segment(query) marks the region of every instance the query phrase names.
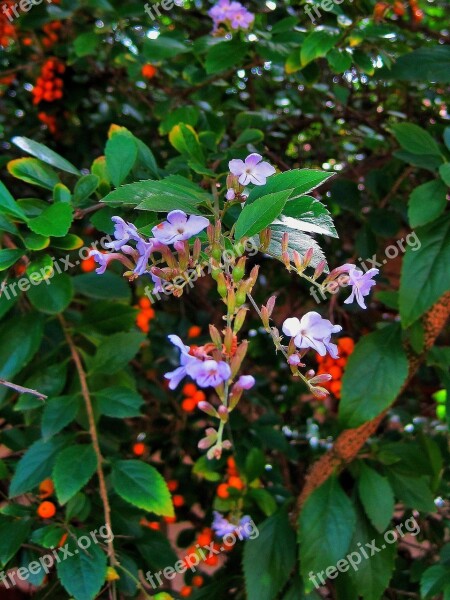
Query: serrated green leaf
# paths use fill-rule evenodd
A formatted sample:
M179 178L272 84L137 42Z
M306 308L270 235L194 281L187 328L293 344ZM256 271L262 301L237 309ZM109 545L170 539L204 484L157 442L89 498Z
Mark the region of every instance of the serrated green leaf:
M49 206L43 210L41 214L35 218L29 219L28 224L29 228L34 232L45 236L62 237L66 236L72 223L73 214L71 206L66 203L58 203Z
M79 444L64 449L57 457L53 468L52 477L59 503L63 505L85 486L96 470L97 466L97 458L92 445L88 444L80 445Z
M251 204L245 206L239 216L235 226L235 239L239 240L245 237L251 237L258 233L267 227L279 216L293 190L285 190L262 196Z

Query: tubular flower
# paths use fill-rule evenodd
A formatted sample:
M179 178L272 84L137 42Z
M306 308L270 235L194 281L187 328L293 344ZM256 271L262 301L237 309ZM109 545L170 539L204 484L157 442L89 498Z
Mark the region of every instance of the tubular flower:
M232 174L238 177L239 183L244 186L250 183L257 185L265 185L267 178L275 173L276 169L267 162L262 161L262 156L256 153L252 153L243 161L239 159L234 159L229 162L229 169Z
M350 304L355 300L362 309L367 309L363 298L369 294L372 287L376 285L376 282L372 279L379 274L379 269L373 268L364 273L353 265L347 265L350 267L348 275L349 277L349 284L353 287L350 296L343 302L346 304Z
M181 210L174 210L169 213L166 220L153 228L152 232L157 241L165 245L173 244L179 241L187 240L196 235L209 226L209 220L205 217L194 215L189 216Z
M310 348L315 350L323 357L327 352L334 358L338 358L338 351L337 346L330 341L332 334L341 331L342 327L338 325L334 325L328 320L321 317L317 312L312 311L305 314L300 321L297 317L285 319L282 328L284 334L294 338L294 344L299 349L306 349Z

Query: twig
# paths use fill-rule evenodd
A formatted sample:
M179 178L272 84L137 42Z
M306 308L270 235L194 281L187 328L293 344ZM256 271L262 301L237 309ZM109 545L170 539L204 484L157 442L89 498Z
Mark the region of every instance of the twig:
M97 474L99 482L99 492L103 504L105 523L111 532L112 531L111 522L111 512L103 469L102 465L104 460L101 453L96 426L92 402L87 382L86 376L79 353L69 332L67 324L63 316L59 315L59 319L77 371L81 387L81 391L85 402L89 425L89 429L95 454L97 458ZM107 542L108 550L108 556L112 567L117 564L114 551L113 540Z
M38 391L9 382L2 378L0 378L0 385L10 388L22 394L27 393L37 396L39 399L43 400L47 399L47 396L43 394Z

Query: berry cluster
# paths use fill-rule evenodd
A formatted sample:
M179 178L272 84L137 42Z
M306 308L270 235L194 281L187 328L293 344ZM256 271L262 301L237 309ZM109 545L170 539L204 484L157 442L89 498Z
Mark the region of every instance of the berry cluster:
M388 4L390 3L382 1L376 3L374 9L373 14L375 21L382 21L388 12L392 9L393 13L399 17L403 17L406 13L406 4L401 0L395 0L393 4ZM419 8L417 0L407 0L410 8L412 22L418 24L424 19L424 12Z
M42 45L47 49L51 48L58 42L59 38L58 32L59 33L62 27L62 23L59 21L55 21L45 24L42 29L45 35L42 40Z
M190 413L194 411L199 403L206 400L205 393L197 388L197 386L193 383L188 383L183 386L182 391L184 398L181 404L182 410L188 413Z
M139 308L139 312L137 316L136 321L137 326L142 332L147 333L150 331L150 322L155 316L155 312L151 305L150 300L145 297L140 299L137 308Z
M56 507L54 503L50 501L46 500L54 494L54 487L53 483L51 479L44 479L39 486L39 495L41 500L44 500L40 504L37 510L37 515L43 519L49 519L55 516L56 512Z
M353 352L354 346L354 341L348 337L342 337L337 342L340 358L334 359L328 355L323 357L318 354L315 356L319 365L317 375L328 374L332 375L332 381L321 383L321 386L331 392L335 397L339 399L341 395L342 379L343 374L349 355Z
M49 131L54 135L58 132L57 121L56 117L54 115L50 115L44 112L39 112L38 114L38 118L42 123L46 125ZM94 263L94 267L95 269L95 265ZM83 266L82 264L82 268L83 270Z
M16 33L14 25L10 21L6 15L9 14L7 9L15 3L11 0L7 0L3 4L3 9L0 13L0 47L8 47L10 43L14 41Z
M246 486L240 477L238 469L237 469L235 461L233 457L228 457L227 462L227 469L226 482L220 484L218 487L216 492L218 497L222 499L228 499L230 495L230 488L233 488L234 490L241 491Z
M38 78L32 92L33 96L33 104L38 105L41 101L51 102L59 100L63 97L63 89L64 83L62 78L57 76L63 74L65 71L65 65L56 59L48 59L42 67L40 76Z

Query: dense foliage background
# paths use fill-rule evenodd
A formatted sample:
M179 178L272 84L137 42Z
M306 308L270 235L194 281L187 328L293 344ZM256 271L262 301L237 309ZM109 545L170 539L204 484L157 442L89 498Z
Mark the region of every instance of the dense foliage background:
M249 29L213 31L209 2L185 0L165 9L133 0L53 0L34 5L7 0L0 14L0 132L2 149L0 195L0 379L15 386L1 386L1 459L0 560L4 574L13 573L67 542L73 550L79 537L109 524L115 534L47 569L40 567L24 581L7 579L0 597L72 598L209 598L365 600L450 597L450 559L448 486L449 336L445 326L450 304L450 219L446 200L450 183L450 127L446 128L450 58L445 0L396 2L353 1L312 3L275 1L245 3L256 19ZM259 307L275 293L274 325L314 309L341 326L340 359L324 361L310 352L305 361L309 369L334 374L328 399L317 399L291 372L252 307L239 335L250 342L244 366L257 379L230 417L233 447L218 460L209 460L197 446L210 419L196 405L215 394L192 385L169 391L163 375L177 365L178 354L166 339L174 332L191 345L209 341L209 323L221 328L224 308L212 277L203 277L179 298L168 295L150 305L144 289L153 283L147 275L129 282L115 264L100 277L86 249L114 230L111 217L118 214L147 235L169 210L205 200L225 184L228 160L258 152L279 170L320 169L323 176L301 192L311 205L305 219L328 230L326 235L296 237L298 250L321 247L331 269L348 262L382 269L366 311L342 303L341 293L315 299L308 284L264 252L248 258L248 267L261 266L253 294ZM213 510L250 514L260 535L234 546L154 590L143 574L173 566L179 558L212 541ZM381 547L383 534L413 517L421 530L403 537L316 590L310 578L373 540ZM149 182L140 188L119 188L143 180ZM39 393L22 393L21 385Z

